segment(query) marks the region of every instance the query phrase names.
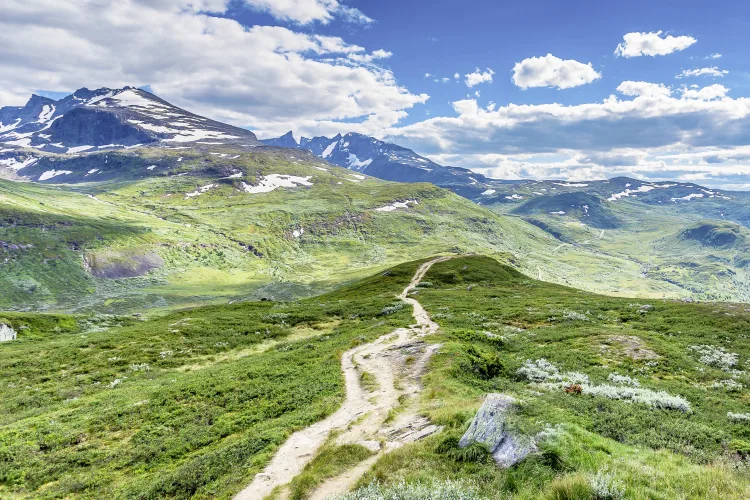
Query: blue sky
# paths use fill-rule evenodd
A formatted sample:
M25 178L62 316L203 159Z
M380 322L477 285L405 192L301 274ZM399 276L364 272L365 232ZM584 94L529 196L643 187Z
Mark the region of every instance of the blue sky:
M383 0L350 2L376 21L363 27L340 21L303 27L301 31L337 36L372 50L383 49L394 53L384 64L392 70L400 83L414 93L428 93L431 99L401 123L419 121L427 111L433 116L452 112L451 102L479 90L482 102L537 104L552 102L579 104L607 98L624 79L674 83L675 76L685 69L716 66L730 72L721 79L703 77L686 80L680 83L704 83L712 79L744 94L750 87L750 74L744 53L750 27L750 2L718 2L708 9L705 1L667 2L640 1L622 2L580 1L573 6L566 2L552 1L505 2L478 0L460 3L446 0L422 1ZM554 88L521 89L511 82L513 65L522 59L549 54L565 59L591 62L603 78L588 85L561 91ZM623 58L614 56L614 49L628 32L652 32L660 30L671 35L689 35L699 40L690 47L664 57ZM241 22L250 25L280 22L272 17L235 7L230 13ZM477 69L495 71L492 84L469 89L464 84L464 75ZM433 81L444 77L450 78L447 84ZM722 54L720 59L705 59L714 54ZM462 75L458 81L452 77L455 73Z
M354 131L392 140L442 163L469 167L495 177L585 179L627 175L648 179L679 179L728 188L750 189L750 96L750 73L744 52L750 40L750 4L735 1L629 2L490 1L402 0L65 0L5 0L0 25L0 105L23 103L33 91L59 97L81 87L149 86L154 93L184 108L256 131L261 138L279 135L291 129L297 137Z

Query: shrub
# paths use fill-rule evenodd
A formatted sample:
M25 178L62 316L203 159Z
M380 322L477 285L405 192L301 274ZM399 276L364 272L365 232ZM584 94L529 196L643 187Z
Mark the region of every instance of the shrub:
M490 380L502 374L504 367L499 357L495 354L487 355L479 352L475 347L471 346L465 351L469 360L461 365L462 370L471 374L483 380Z
M462 500L477 500L481 499L473 486L463 481L448 481L434 481L430 483L414 483L410 484L402 482L386 486L378 482L374 482L351 493L330 497L334 500Z
M625 375L620 375L616 373L613 373L608 376L607 380L612 383L616 385L625 385L635 387L640 387L640 383L637 380Z
M616 480L612 474L601 470L591 479L590 483L594 493L594 498L597 500L619 500L624 498L625 494L625 489L621 482Z
M380 314L383 315L390 315L395 313L403 309L404 305L402 302L398 302L393 304L389 306L386 306L381 310Z
M738 363L738 354L728 352L722 348L706 345L689 346L689 350L694 351L699 357L699 362L708 366L719 368L726 371L730 370Z

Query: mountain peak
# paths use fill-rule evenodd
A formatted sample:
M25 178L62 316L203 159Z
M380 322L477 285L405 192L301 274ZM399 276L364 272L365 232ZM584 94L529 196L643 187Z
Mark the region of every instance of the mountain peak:
M289 141L293 142L295 144L299 144L299 142L294 138L293 131L290 130L285 134L279 138L280 140Z

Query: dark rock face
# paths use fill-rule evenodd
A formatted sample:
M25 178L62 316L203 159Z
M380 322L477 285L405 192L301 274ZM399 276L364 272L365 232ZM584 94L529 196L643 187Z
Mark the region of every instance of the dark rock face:
M124 120L114 113L100 110L81 107L71 110L51 125L47 132L53 143L63 143L69 146L81 146L85 145L100 146L114 144L128 146L151 143L158 140L157 136L133 125Z
M507 468L519 462L537 449L533 439L510 431L505 428L508 413L513 409L515 401L512 397L501 394L489 394L475 416L469 428L459 442L459 447L464 448L475 442L487 445L496 464L501 468Z
M264 141L262 141L268 145L273 146L291 148L297 148L299 145L293 135L292 131L289 132L278 138Z
M92 275L99 278L118 279L142 276L149 271L160 267L164 265L164 261L159 255L154 252L147 252L140 254L119 253L115 252L107 252L109 253L92 255L87 256L87 263Z

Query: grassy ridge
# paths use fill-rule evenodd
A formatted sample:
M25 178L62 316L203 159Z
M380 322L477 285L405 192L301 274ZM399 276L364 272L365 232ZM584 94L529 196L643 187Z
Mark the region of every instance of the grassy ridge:
M745 498L750 491L747 469L750 427L727 414L747 414L750 312L740 305L707 305L611 298L533 280L486 257L466 257L434 265L416 296L442 328L432 340L443 344L424 378L423 413L445 428L443 432L382 457L362 484L376 478L385 484L457 480L489 498L594 498L602 483L617 487L628 498ZM384 315L419 263L409 263L325 295L296 302L257 302L186 310L150 320L91 318L14 313L2 314L20 333L18 341L0 345L0 368L5 375L0 391L0 495L4 498L94 498L106 491L116 498L226 498L249 482L289 434L333 412L344 396L337 353L411 322L408 308ZM509 422L519 433L551 435L538 452L508 471L498 471L483 453L461 453L454 447L487 392L511 393L521 404ZM528 360L547 359L562 372L585 374L593 386L613 385L611 374L636 380L642 388L685 398L691 411L664 410L600 396L568 394L560 388L533 383L519 371ZM316 483L365 457L361 449L331 451L341 461L328 461L323 453L294 483L295 495L304 498ZM727 356L704 359L706 345L722 348Z
M473 257L436 264L425 277L433 286L419 290L418 298L442 328L435 341L443 344L425 380L423 412L446 429L445 433L400 450L381 460L361 484L377 479L390 483L402 480L428 482L436 478L468 481L489 498L597 498L592 485L599 471L621 487L627 498L746 498L750 491L747 458L750 429L746 422L731 419L728 413L747 413L749 396L748 381L750 310L742 305L699 305L605 297L532 280L488 258ZM547 431L553 436L536 456L507 471L500 472L487 460L458 461L451 452L487 392L511 393L521 404L511 420L512 428L529 435ZM691 412L655 409L647 405L585 394L572 396L561 389L533 383L518 370L528 361L545 358L561 371L586 375L594 386L615 386L611 374L630 377L646 389L684 398L690 404ZM722 368L701 363L701 354L691 346L716 346L737 355L736 365Z

